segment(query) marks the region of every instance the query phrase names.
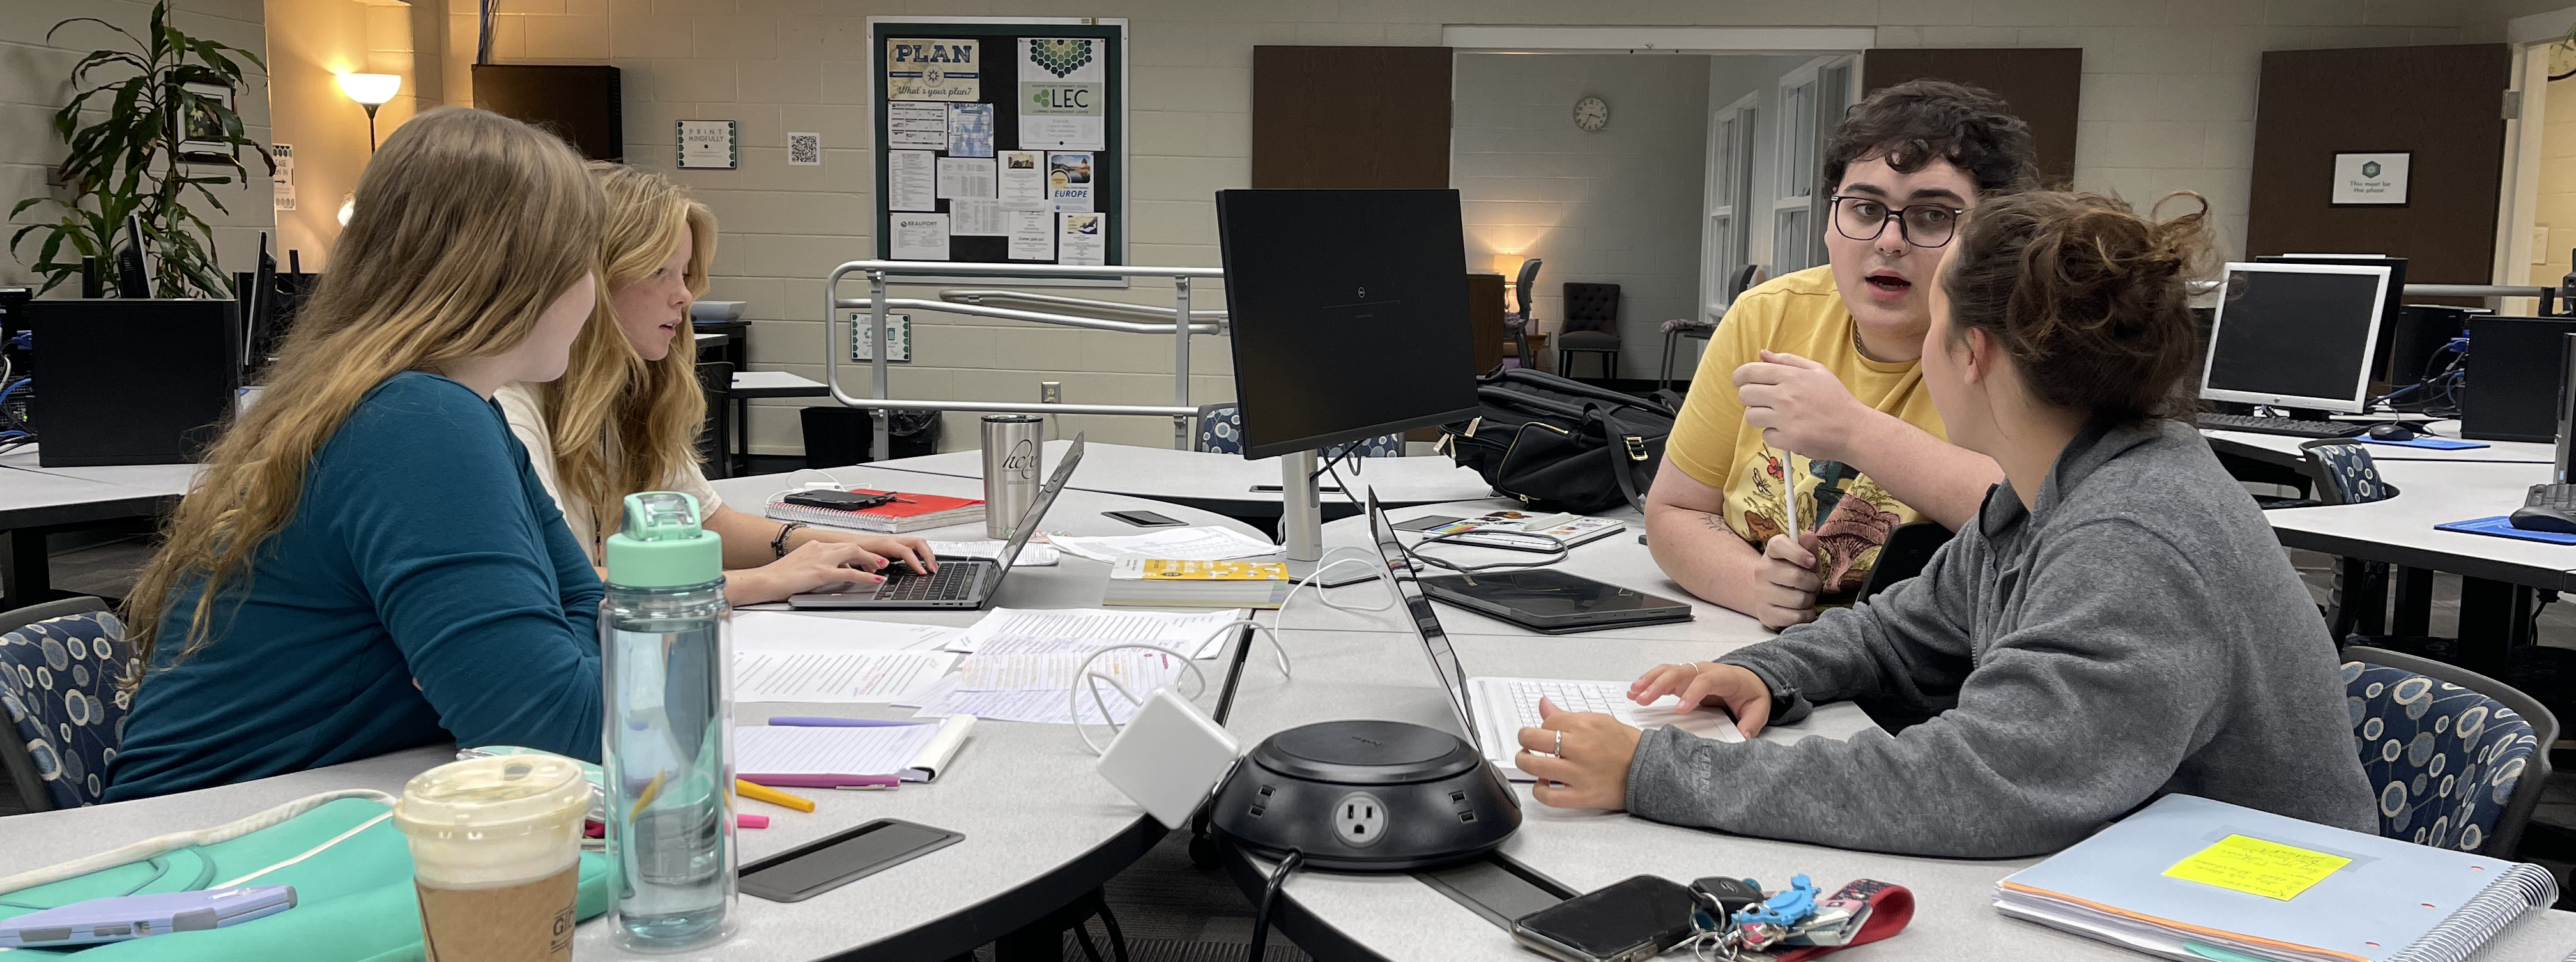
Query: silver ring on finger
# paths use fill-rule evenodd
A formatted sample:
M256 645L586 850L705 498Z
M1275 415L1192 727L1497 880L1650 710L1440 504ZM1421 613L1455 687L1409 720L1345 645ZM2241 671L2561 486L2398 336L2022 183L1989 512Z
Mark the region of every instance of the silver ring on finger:
M1560 758L1564 758L1563 745L1563 731L1560 730L1555 733L1555 743L1552 752L1552 754Z

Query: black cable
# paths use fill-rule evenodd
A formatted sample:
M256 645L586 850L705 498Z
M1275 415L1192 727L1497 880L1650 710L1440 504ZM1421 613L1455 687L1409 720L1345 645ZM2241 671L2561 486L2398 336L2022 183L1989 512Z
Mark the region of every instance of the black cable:
M1466 575L1492 571L1530 569L1545 567L1566 560L1570 549L1562 540L1546 534L1522 532L1522 536L1543 540L1554 545L1543 561L1505 561L1476 565L1463 565L1421 553L1417 549L1434 544L1461 544L1476 547L1492 547L1463 539L1475 535L1500 533L1482 529L1472 529L1427 537L1404 549L1405 556L1419 563Z
M1272 906L1286 880L1302 864L1304 856L1301 848L1292 848L1273 870L1261 899L1257 905L1247 959L1251 962L1265 962L1266 944Z

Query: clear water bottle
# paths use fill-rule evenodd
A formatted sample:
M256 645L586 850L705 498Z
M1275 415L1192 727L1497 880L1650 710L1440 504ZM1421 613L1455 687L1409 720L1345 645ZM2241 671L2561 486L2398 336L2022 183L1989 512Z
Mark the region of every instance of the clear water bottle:
M648 491L625 498L625 529L605 540L607 580L599 625L604 671L607 846L614 867L615 931L620 947L645 951L674 950L707 944L726 938L736 895L737 860L732 791L729 612L723 593L720 537L701 528L700 507L688 494Z

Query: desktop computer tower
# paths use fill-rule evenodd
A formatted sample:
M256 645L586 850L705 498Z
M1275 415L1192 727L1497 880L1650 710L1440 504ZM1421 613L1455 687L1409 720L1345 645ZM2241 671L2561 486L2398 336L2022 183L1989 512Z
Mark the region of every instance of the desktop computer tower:
M45 467L190 463L212 442L234 406L241 363L241 332L236 301L159 299L32 300L23 307L40 373L29 420L37 432L39 464Z
M2391 344L2387 376L2391 389L2400 388L2420 382L2431 372L2432 361L2450 341L2462 335L2473 312L2462 307L2417 304L2404 306L2398 314Z
M2559 416L2556 403L2566 377L2564 336L2576 332L2576 318L2515 318L2479 316L2469 319L2469 352L2464 364L2466 375L2461 394L2461 438L2490 441L2551 442L2557 438Z

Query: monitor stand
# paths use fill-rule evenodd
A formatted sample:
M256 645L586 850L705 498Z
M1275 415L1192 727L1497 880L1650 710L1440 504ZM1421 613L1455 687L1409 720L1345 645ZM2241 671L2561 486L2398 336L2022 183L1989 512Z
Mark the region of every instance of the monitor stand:
M1286 566L1291 579L1303 579L1313 574L1322 556L1320 493L1316 477L1318 451L1305 450L1280 457L1282 506L1279 534L1286 551Z

